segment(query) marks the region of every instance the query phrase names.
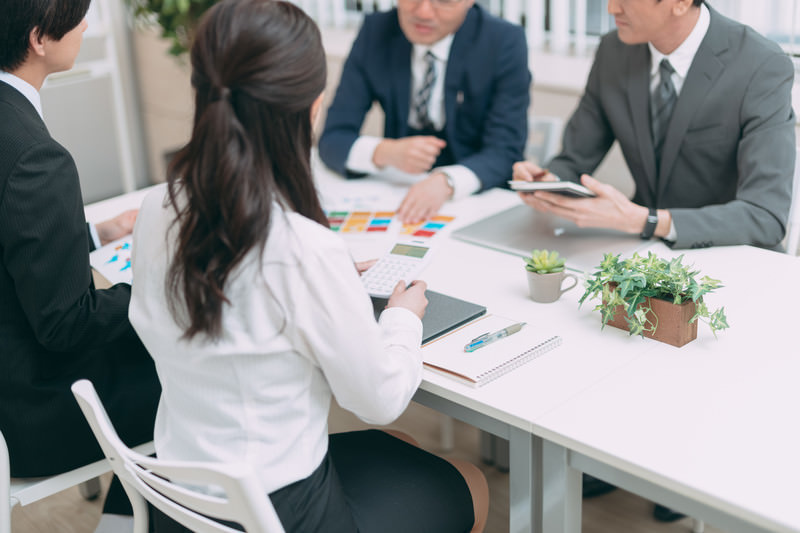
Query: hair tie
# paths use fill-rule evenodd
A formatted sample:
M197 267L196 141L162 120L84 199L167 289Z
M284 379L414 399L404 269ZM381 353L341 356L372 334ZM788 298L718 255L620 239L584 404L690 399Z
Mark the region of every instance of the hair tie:
M227 86L223 86L219 88L215 88L213 92L212 101L217 101L224 100L231 101L231 91Z

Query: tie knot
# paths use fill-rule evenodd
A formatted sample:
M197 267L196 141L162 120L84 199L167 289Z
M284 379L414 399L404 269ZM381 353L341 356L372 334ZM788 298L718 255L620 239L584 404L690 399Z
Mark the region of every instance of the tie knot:
M671 64L668 59L665 58L661 60L659 67L660 69L660 74L662 78L666 76L670 76L676 71Z
M430 50L425 53L424 59L425 59L427 65L433 64L436 58L436 57Z

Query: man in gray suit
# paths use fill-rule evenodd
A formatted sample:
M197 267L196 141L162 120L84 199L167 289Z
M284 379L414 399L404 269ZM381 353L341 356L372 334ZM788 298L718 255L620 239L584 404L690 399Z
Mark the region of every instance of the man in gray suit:
M529 162L518 162L514 168L514 179L557 179L579 181L598 195L591 199L577 199L551 193L522 194L523 200L533 208L567 218L581 226L610 228L641 235L642 239L661 238L676 248L699 248L717 245L745 244L776 248L784 236L790 207L795 150L794 116L790 102L794 71L791 61L779 47L749 28L722 16L699 0L608 0L608 10L615 18L617 29L602 37L583 97L565 129L562 152L550 162L547 176L539 177L540 168ZM615 141L619 142L636 187L632 201L613 187L590 177Z

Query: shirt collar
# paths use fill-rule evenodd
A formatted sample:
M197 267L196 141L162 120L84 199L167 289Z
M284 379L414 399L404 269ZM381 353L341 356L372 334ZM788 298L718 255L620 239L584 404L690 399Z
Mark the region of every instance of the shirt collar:
M446 62L448 60L451 46L454 38L454 34L449 34L437 42L432 45L413 45L414 60L422 60L427 52L430 51L438 61Z
M10 73L0 70L0 81L4 82L15 88L17 90L31 103L41 118L43 117L40 94L33 86L20 78Z
M680 44L678 48L668 55L664 55L655 48L652 43L648 43L651 54L651 76L657 75L661 60L666 57L675 70L675 73L684 80L696 54L708 30L710 23L710 14L708 9L704 3L700 8L700 15L696 24L689 36Z

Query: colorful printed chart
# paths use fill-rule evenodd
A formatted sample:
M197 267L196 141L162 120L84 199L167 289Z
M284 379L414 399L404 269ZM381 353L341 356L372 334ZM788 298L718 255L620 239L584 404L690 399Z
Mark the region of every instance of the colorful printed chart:
M394 216L396 212L348 211L330 211L327 215L331 230L343 233L374 233L387 232Z
M121 239L108 244L94 251L90 255L90 262L91 266L110 282L113 284L122 282L131 283L132 279L131 258L132 237L130 235Z
M424 222L415 224L404 224L400 234L405 235L427 238L432 238L439 232L449 223L453 221L455 217L443 215L437 215Z
M352 234L367 233L384 233L388 231L396 213L391 211L351 211L341 210L327 212L327 216L331 230L342 233ZM414 224L403 224L400 234L426 238L432 238L454 220L454 216L438 215L426 221Z

